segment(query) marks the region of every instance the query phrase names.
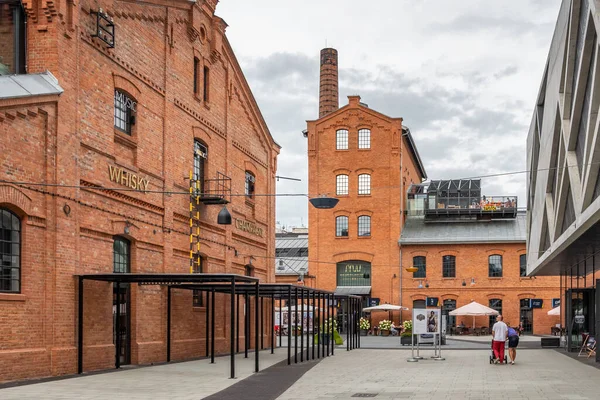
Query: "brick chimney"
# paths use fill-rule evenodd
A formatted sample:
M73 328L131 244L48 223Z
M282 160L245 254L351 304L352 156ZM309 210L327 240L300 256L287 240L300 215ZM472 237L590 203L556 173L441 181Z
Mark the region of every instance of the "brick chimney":
M320 80L319 103L319 118L323 117L339 108L338 95L338 54L336 49L330 48L323 48L320 53Z

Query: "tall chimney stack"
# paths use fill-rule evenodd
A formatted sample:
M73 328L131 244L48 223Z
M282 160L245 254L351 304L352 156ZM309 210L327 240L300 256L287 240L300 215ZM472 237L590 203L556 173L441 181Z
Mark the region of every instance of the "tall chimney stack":
M330 48L323 48L320 53L320 81L319 104L319 118L339 109L338 96L338 53L336 49Z

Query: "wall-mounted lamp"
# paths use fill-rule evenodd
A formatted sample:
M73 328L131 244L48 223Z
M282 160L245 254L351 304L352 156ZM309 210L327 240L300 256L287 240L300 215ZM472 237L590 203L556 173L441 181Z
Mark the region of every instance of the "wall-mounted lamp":
M466 282L463 278L462 283L461 285L464 286L462 287L466 286Z
M471 285L473 285L477 282L475 282L475 278L471 278Z
M126 220L124 230L124 234L129 235L130 233L130 228L131 224L128 220L127 222Z
M418 288L420 289L424 288L423 287L422 281L419 281L419 283Z

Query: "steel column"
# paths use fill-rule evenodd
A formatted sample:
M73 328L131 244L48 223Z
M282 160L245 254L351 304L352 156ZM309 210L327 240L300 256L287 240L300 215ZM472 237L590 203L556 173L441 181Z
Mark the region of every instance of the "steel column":
M244 336L245 334L244 341L245 349L244 354L244 358L248 358L249 336L250 307L249 302L249 297L247 293L244 296L245 302L244 307L245 311L244 322L245 322L244 327Z
M120 284L118 281L115 283L116 287L116 318L115 327L116 333L115 344L116 342L115 349L115 368L118 369L120 368L120 347L121 343L120 332Z
M301 341L301 350L300 359L302 363L304 360L304 308L304 290L302 287L301 292L301 313L300 317L301 319L300 323Z
M351 334L350 331L350 317L351 319L350 312L350 306L351 298L348 297L346 300L346 323L347 343L347 351L350 351Z
M207 291L206 296L205 316L206 320L205 323L205 328L206 334L205 332L206 341L205 339L206 345L206 357L208 358L210 353L209 352L210 341L209 343L210 335L210 330L209 332L210 324L210 297ZM201 294L204 295L204 293Z
M236 299L235 290L235 277L233 277L231 283L231 289L230 296L231 300L230 309L230 378L233 379L235 378L235 344L234 340L235 318L235 297ZM239 325L239 319L238 322Z
M331 333L333 336L333 326L331 326L330 321L330 296L328 293L326 296L326 300L327 318L326 316L327 325L325 329L325 334L326 334L328 338L326 348L327 346L326 355L329 356L330 354L330 342L331 340L329 332L331 329Z
M312 309L313 307L312 315L312 330L311 334L312 340L312 358L314 361L315 357L315 322L316 312L315 307L316 293L313 289L312 296Z
M215 360L215 289L213 288L211 292L211 351L210 349L211 357L211 364L214 364Z
M255 372L259 372L259 336L258 338L259 332L259 298L260 294L259 289L259 281L257 281L255 285Z
M167 332L166 336L167 346L167 362L171 362L171 309L172 299L171 286L168 286L167 289Z
M291 363L291 317L290 308L292 300L292 292L291 287L292 286L288 287L288 329L287 348L288 356L287 360L289 366Z
M272 294L271 297L271 354L274 354L275 338L274 334L275 310L275 302L274 294Z
M282 347L282 333L283 329L282 310L282 298L280 295L279 300L279 343L279 347ZM289 318L289 311L288 313L288 320Z
M236 352L239 353L239 342L240 336L239 336L240 316L240 296L238 293L236 296L236 311L237 315L236 320Z
M78 362L78 374L82 374L83 370L83 318L84 296L83 292L84 290L84 279L80 276L78 279L78 346L77 350Z
M298 324L297 317L298 317L297 313L298 299L298 288L295 288L294 303L294 313L295 317L294 334L294 340L295 344L294 349L294 362L297 363L298 361L298 352L297 354L298 342L297 330ZM289 310L292 307L288 307Z
M264 299L262 296L260 299L260 349L263 350L264 348Z

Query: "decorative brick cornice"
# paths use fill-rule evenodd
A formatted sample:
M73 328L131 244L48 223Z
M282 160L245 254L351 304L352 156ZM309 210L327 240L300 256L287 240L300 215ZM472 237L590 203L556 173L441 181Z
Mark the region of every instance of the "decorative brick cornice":
M81 29L80 34L81 40L99 51L133 75L137 77L142 82L155 91L164 96L166 92L164 88L154 82L149 78L141 73L130 64L114 54L114 52L107 48L98 41L95 40L86 32Z
M238 142L235 140L232 141L234 147L241 151L253 160L258 163L265 168L269 168L268 167L267 163L261 160Z
M37 19L41 17L40 12L46 18L46 22L52 22L52 18L58 15L55 2L52 0L22 0L23 7L28 18L36 24L40 21Z
M213 132L226 139L227 134L208 121L204 118L190 106L177 99L174 99L174 104L179 108L200 122L208 128Z
M167 19L163 16L155 15L147 15L146 12L148 8L146 8L144 13L138 12L135 13L131 12L123 12L119 10L113 11L115 12L108 11L109 15L117 18L128 19L149 22L156 22L165 23Z
M104 195L108 197L116 198L120 200L128 202L131 205L142 207L146 209L157 213L163 216L164 208L157 206L145 201L136 198L117 191L111 190L93 190L94 193ZM98 185L92 183L84 180L80 180L80 185L90 187L97 187Z

